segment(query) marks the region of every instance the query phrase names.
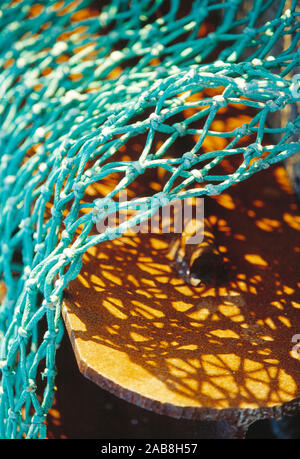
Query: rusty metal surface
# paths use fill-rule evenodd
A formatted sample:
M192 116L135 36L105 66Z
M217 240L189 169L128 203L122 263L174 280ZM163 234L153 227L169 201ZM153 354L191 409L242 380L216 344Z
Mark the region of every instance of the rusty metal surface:
M269 417L278 418L299 408L300 361L292 356L292 337L299 332L299 310L300 306L298 269L300 253L300 215L293 191L282 167L275 167L220 196L211 203L209 212L211 224L215 230L217 245L228 267L226 281L221 285L193 287L187 285L172 268L166 257L168 245L161 237L153 235L138 235L118 239L92 249L85 257L82 272L71 284L66 295L63 314L81 372L91 380L120 397L148 409L175 417L206 420L227 420L236 426L243 427L257 419Z

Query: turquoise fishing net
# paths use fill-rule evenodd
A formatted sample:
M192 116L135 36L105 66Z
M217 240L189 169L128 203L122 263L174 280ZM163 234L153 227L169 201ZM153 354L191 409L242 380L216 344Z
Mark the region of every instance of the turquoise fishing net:
M0 438L43 438L47 436L46 418L53 401L55 389L55 355L63 334L61 311L63 289L79 274L83 255L89 247L119 236L130 227L150 217L161 206L175 200L193 196L214 195L299 151L300 141L291 141L299 131L300 116L291 119L283 126L272 121L299 101L299 80L297 74L300 56L297 44L300 37L299 14L296 1L197 0L193 1L165 0L113 0L108 2L74 1L0 1L0 277L2 292L0 311ZM148 170L159 168L166 172L161 191L118 204L115 197ZM222 110L237 105L245 107L252 120L232 130L216 129L214 121ZM99 234L93 230L96 223L121 206L136 210L131 218ZM115 173L119 178L114 189L104 197L91 200L86 198L87 187L106 178ZM143 146L140 154L122 162L117 154L135 139ZM202 149L207 136L226 139L223 149L209 151ZM233 160L234 171L221 173L218 168L224 159ZM187 148L178 151L178 139ZM162 140L157 148L157 135Z

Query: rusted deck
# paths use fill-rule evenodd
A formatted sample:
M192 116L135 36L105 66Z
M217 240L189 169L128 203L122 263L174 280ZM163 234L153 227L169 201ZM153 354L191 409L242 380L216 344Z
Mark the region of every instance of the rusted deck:
M269 417L280 417L299 408L300 386L300 359L292 352L294 335L300 333L299 311L300 307L299 287L300 233L300 212L284 169L280 166L266 170L207 203L206 213L214 230L219 251L223 254L226 271L225 279L216 281L213 286L189 287L171 267L166 256L168 244L160 235L142 234L107 242L91 249L85 256L81 274L70 285L66 293L63 314L81 372L97 384L122 398L148 409L175 417L206 420L227 420L238 427L245 426L257 419Z

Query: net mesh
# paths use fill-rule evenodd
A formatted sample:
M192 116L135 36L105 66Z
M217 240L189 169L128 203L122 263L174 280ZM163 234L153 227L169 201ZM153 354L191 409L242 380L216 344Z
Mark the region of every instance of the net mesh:
M63 290L79 273L84 252L91 246L119 236L130 227L150 217L161 206L175 200L193 196L215 195L299 150L300 143L290 141L299 130L300 116L282 126L274 126L274 112L280 113L299 100L299 80L295 74L300 57L297 47L300 31L296 1L263 1L243 2L239 0L201 0L181 2L177 0L113 0L108 2L74 1L21 1L0 1L0 144L0 268L2 299L0 310L0 438L46 438L46 416L53 403L55 387L55 354L63 334L61 311ZM114 209L134 206L130 200L119 205L114 198L149 169L166 171L160 192L140 197L134 201L135 213L131 218L99 234L92 231L96 224ZM86 187L105 179L111 174L117 174L116 186L104 197L92 201L85 198ZM245 108L250 117L246 122L228 131L218 120L219 115L234 107ZM119 153L136 139L142 147L141 152L120 161ZM221 138L220 149L209 149L206 139ZM232 161L231 171L220 168L225 159ZM276 134L278 141L269 140Z

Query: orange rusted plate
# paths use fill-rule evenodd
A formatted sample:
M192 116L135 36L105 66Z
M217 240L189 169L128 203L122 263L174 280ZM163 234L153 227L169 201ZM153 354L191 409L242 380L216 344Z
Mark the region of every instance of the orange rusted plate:
M300 214L293 191L282 167L274 167L238 185L207 203L206 214L214 230L218 250L223 254L227 278L222 282L217 279L213 285L194 287L187 285L171 266L167 256L169 242L160 235L138 234L107 242L90 249L85 256L82 271L76 280L72 281L64 296L63 315L81 372L97 384L122 398L154 411L176 417L211 420L225 419L239 426L246 425L259 418L280 417L299 408L300 386L300 360L294 348L293 336L300 333L299 259L300 255Z

